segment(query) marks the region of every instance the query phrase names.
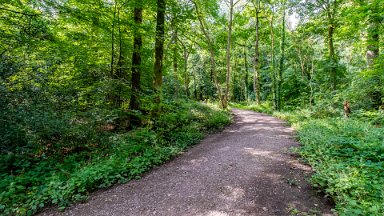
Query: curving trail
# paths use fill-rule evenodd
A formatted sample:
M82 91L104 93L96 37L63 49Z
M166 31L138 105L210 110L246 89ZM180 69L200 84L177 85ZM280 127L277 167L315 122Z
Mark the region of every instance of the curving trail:
M283 121L266 115L253 112L234 109L235 120L233 124L220 133L210 135L199 144L191 148L187 152L170 162L146 174L142 179L125 184L116 186L108 190L94 193L86 203L75 205L62 213L49 209L39 215L77 215L81 216L112 215L119 216L128 215L201 216L263 215L303 215L307 213L311 215L332 215L331 209L332 205L324 198L316 194L305 180L311 173L310 167L300 164L295 157L288 153L288 148L299 145L294 138L293 130L285 125Z

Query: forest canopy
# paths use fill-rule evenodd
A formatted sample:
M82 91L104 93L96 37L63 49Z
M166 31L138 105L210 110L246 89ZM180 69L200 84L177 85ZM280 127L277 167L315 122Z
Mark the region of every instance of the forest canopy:
M68 205L69 201L82 200L88 190L107 186L124 178L130 179L149 169L152 165L131 173L133 164L106 173L109 177L84 181L82 188L67 188L73 191L65 195L54 194L55 185L48 185L44 177L54 182L66 182L79 168L95 166L91 169L105 171L107 166L96 166L103 157L104 162L116 156L116 162L123 158L116 153L123 149L127 150L126 157L148 154L154 159L147 163L158 164L175 154L168 143L180 145L179 150L199 140L204 131L222 127L230 122L228 111L232 103L253 104L269 112L307 110L312 118L336 118L346 115L382 127L384 120L384 57L383 52L384 0L307 0L61 0L0 0L0 178L0 214L33 214L47 204ZM351 113L345 114L345 107L346 103ZM144 138L144 144L137 143Z

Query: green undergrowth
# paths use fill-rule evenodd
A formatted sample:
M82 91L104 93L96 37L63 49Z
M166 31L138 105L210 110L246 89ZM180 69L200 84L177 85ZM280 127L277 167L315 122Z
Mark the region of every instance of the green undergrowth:
M311 179L312 185L320 191L324 192L333 199L336 205L336 209L339 215L384 215L384 136L383 119L384 115L382 111L355 111L350 118L343 118L341 110L334 112L339 115L334 115L324 114L315 110L311 111L307 110L299 110L280 112L273 112L272 108L269 104L257 105L238 104L233 107L267 113L287 121L296 129L299 140L302 146L294 150L301 155L302 159L307 163L312 166L315 172Z
M17 155L10 153L1 155L0 159L1 167L6 167L0 169L0 215L32 215L46 206L57 205L61 211L72 202L86 200L90 192L102 188L106 188L116 183L122 183L139 178L144 173L152 168L165 162L179 154L186 148L202 139L205 133L220 129L231 122L230 112L220 110L215 105L181 101L165 103L160 117L143 127L127 132L117 132L101 133L99 139L90 139L86 148L73 148L64 155L41 153L33 155Z

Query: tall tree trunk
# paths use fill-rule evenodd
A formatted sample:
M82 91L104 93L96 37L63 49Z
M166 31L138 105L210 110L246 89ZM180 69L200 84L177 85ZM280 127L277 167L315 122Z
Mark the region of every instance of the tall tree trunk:
M310 80L309 79L310 95L309 101L310 103L310 110L312 113L313 109L313 100L314 92L313 85L314 69L314 58L312 58L311 63Z
M282 31L281 33L282 35L280 47L281 51L281 55L279 69L278 77L277 82L277 109L280 111L282 107L281 102L281 87L283 79L284 64L285 56L285 3L284 1L283 10Z
M132 92L130 100L129 108L132 110L139 110L140 108L140 104L139 99L141 88L140 84L141 80L141 54L142 40L142 36L140 32L140 28L143 20L142 17L142 7L138 5L142 4L137 0L136 5L134 9L134 20L135 24L134 29L134 48L132 58L132 69L131 84Z
M115 48L115 22L116 18L117 4L118 4L116 0L115 2L113 14L112 26L111 37L111 59L110 70L111 78L113 78L114 74L114 66Z
M273 102L273 106L276 111L277 109L277 103L276 84L277 78L275 68L275 55L274 51L275 47L274 48L275 39L273 27L274 17L274 15L273 13L270 22L270 26L271 44L271 63L272 81L272 86ZM273 12L274 14L274 9L272 7Z
M164 35L165 13L166 5L165 0L157 0L157 16L156 21L157 19L156 28L155 51L154 75L154 83L155 97L155 101L156 105L154 111L154 115L156 116L160 110L160 106L162 90L162 75L163 63L164 41Z
M249 101L248 100L248 96L249 96L248 90L249 82L248 84L249 79L248 62L247 56L246 47L244 47L244 59L245 75L244 81L245 87L245 100Z
M227 40L226 59L227 68L226 77L226 86L224 100L223 105L223 109L226 109L228 105L229 84L230 82L231 63L231 42L232 32L233 14L233 9L234 5L233 0L230 0L230 9L229 13L228 30Z
M189 53L187 47L184 45L182 41L180 41L180 45L181 44L183 48L183 52L184 68L184 89L187 97L189 98L190 96L189 88L190 80L190 76L188 72L188 63Z
M123 101L122 100L121 93L122 95L123 80L125 80L124 77L126 76L126 72L124 67L125 63L125 59L123 55L123 45L121 28L120 17L120 10L118 10L117 15L118 16L117 21L118 25L119 41L119 55L117 64L116 75L117 76L119 80L118 93L116 100L116 103L117 107L121 107Z
M256 3L255 8L256 6L256 32L255 49L254 68L255 73L254 74L254 83L253 88L255 95L255 99L257 104L260 104L261 101L260 96L260 90L261 92L260 83L260 76L259 71L260 67L259 62L259 55L260 57L259 50L259 39L260 41L259 32L259 22L260 4L260 0L257 0Z
M193 5L194 4L198 19L200 24L201 30L202 30L204 35L206 38L209 48L210 57L211 67L211 74L212 74L216 89L217 89L217 93L218 93L222 108L224 108L224 99L222 93L221 88L218 82L216 72L216 71L215 50L213 42L210 37L206 29L197 4L194 0L192 0Z
M175 95L177 98L178 94L178 90L179 92L178 85L178 73L177 50L177 30L175 26L174 32L175 36L174 34L173 55L173 69L174 83L174 87Z
M328 44L329 56L330 72L332 80L332 89L335 90L336 90L337 86L337 69L336 67L337 63L334 46L334 41L333 43L334 36L333 38L335 27L334 18L330 8L332 6L328 4L327 8L328 28Z

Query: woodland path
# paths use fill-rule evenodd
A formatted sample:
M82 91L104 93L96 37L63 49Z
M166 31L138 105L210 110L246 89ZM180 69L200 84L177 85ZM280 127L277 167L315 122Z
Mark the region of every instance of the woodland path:
M93 193L86 203L77 204L61 213L51 209L39 215L77 215L81 216L112 215L118 216L131 215L197 216L268 215L288 215L306 212L310 215L331 215L332 206L326 199L315 193L305 179L310 175L311 171L310 167L300 164L296 158L288 152L289 148L298 145L294 138L294 131L282 121L266 115L254 112L234 109L234 123L221 132L207 136L201 143L191 148L185 153L168 163L151 171L139 180L135 180L123 185L118 185L108 190Z

